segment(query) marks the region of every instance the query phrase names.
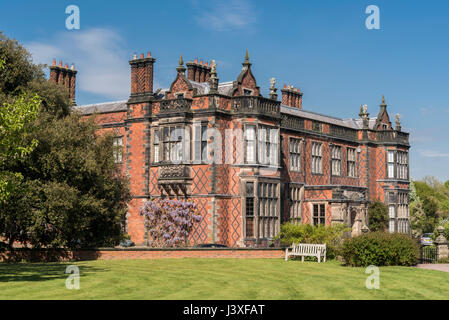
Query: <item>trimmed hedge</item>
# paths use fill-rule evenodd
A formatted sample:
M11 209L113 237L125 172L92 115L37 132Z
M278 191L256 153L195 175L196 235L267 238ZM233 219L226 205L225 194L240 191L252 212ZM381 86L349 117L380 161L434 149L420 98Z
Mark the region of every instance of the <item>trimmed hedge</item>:
M338 256L343 242L342 238L344 233L349 231L351 229L342 224L334 224L330 226L313 226L309 224L304 224L298 225L290 223L286 223L281 226L280 233L275 238L275 240L280 240L281 247L287 247L295 243L326 244L327 252L327 258L332 259Z
M378 232L373 232L345 240L343 244L342 252L342 256L347 265L354 266L361 266L365 267L370 265L381 266L409 266L416 265L419 255L419 247L415 240L405 234Z

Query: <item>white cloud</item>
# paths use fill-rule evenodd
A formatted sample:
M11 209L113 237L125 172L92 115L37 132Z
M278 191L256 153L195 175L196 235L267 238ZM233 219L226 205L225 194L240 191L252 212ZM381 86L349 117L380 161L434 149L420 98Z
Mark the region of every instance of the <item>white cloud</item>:
M247 0L230 0L226 1L220 0L214 0L209 2L200 8L198 3L194 1L194 5L198 7L201 13L196 18L197 22L204 27L217 31L226 31L234 29L239 29L250 28L256 23L256 11L252 4Z
M449 153L443 153L438 151L430 150L419 150L420 154L425 157L436 158L449 158Z
M130 88L130 80L128 60L129 60L128 54L124 46L124 41L119 34L110 29L99 28L76 31L67 31L56 35L43 41L30 42L24 45L32 54L35 63L41 63L50 64L53 58L55 58L69 64L74 63L75 67L78 71L77 80L77 91L81 90L87 92L104 96L113 99L124 99L129 96Z

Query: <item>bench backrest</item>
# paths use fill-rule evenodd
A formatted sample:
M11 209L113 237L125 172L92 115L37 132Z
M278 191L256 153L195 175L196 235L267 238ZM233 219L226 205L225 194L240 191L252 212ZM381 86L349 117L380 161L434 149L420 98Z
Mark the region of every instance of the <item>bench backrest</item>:
M303 254L318 254L318 252L324 252L326 249L326 244L305 244L302 243L298 244L292 244L292 252Z

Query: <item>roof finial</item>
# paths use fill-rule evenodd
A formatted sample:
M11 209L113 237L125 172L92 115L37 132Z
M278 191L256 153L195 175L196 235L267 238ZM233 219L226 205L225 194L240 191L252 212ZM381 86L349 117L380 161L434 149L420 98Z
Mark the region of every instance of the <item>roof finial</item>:
M382 95L382 104L386 104L384 95Z
M395 120L396 124L396 129L397 131L401 131L401 127L400 116L401 115L397 114L395 116L396 122Z
M183 63L183 59L182 54L180 56L179 63L178 67L175 69L179 72L177 73L184 73L186 69L185 68L183 65L184 61Z
M278 100L277 99L278 96L276 92L277 90L276 86L275 88L276 83L276 79L274 77L270 79L270 98L274 100Z
M211 68L211 72L209 80L208 79L210 86L210 93L218 93L218 86L219 80L217 76L216 68L216 64L215 60L212 60L210 64Z
M248 68L251 64L249 60L249 56L248 49L246 50L245 59L243 63L242 62L243 68L244 69Z

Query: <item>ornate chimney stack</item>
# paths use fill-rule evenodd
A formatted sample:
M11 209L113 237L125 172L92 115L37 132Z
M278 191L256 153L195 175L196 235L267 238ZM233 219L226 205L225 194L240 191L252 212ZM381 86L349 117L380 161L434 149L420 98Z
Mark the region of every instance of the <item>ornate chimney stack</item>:
M282 104L287 105L285 106L295 107L301 109L302 109L302 97L303 93L298 89L291 86L284 85L284 88L281 90L282 94Z
M56 65L56 61L54 58L50 67L50 81L65 86L69 92L69 96L72 101L72 105L76 105L75 99L76 89L76 76L77 72L73 64L69 68L68 64L63 65L62 61L59 62L59 65Z
M200 82L200 83L208 81L211 75L211 67L207 65L209 64L207 62L203 65L203 61L198 62L198 58L197 60L196 58L194 62L190 61L186 63L187 69L187 79L191 81Z
M142 53L138 59L136 54L134 54L133 59L129 63L131 67L131 96L153 95L153 82L154 64L156 59L151 56L151 52L148 52L146 57Z

